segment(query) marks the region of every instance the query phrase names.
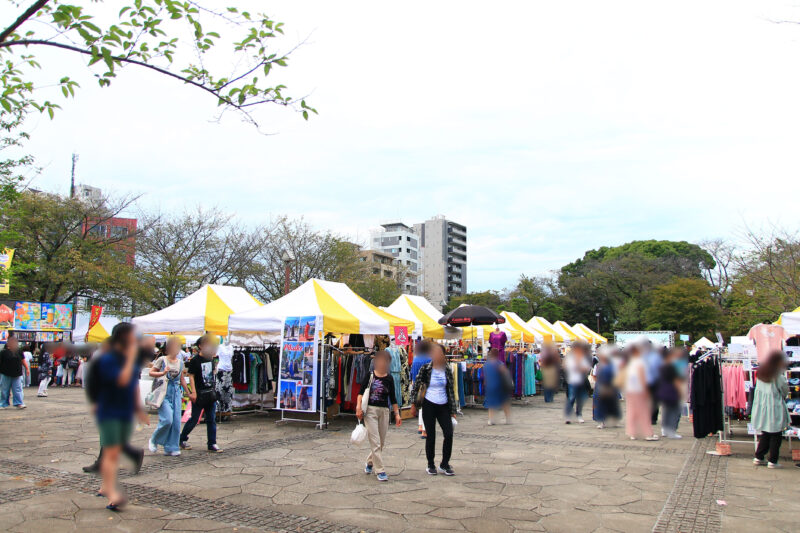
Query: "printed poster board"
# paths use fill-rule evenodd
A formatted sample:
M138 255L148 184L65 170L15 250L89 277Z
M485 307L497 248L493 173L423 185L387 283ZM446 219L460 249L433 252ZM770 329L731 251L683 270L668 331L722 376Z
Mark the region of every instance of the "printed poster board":
M41 329L41 304L37 302L16 302L15 311L15 329L22 330L37 330Z
M304 316L300 317L287 317L284 322L280 358L280 372L278 388L278 408L284 410L306 412L316 412L317 406L317 358L318 352L317 333L320 329L317 316Z

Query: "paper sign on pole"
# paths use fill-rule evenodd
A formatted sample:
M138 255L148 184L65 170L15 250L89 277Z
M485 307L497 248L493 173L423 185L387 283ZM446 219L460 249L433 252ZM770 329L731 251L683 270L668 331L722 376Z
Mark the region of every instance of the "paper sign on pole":
M0 255L0 274L5 271L9 270L13 259L14 253L14 249L5 249ZM8 278L4 278L0 277L0 294L9 294L10 290L10 282Z

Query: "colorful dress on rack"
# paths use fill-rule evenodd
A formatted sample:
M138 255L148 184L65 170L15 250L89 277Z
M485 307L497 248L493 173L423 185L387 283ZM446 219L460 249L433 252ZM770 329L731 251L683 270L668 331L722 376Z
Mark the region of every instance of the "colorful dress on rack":
M498 360L502 363L506 363L505 349L505 345L507 341L506 333L502 331L498 332L493 330L489 337L489 341L490 347L498 350Z

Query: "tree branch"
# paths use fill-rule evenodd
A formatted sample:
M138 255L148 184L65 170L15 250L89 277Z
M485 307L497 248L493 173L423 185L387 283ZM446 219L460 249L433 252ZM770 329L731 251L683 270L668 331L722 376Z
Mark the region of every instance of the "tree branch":
M12 24L0 33L0 43L5 42L8 37L38 11L44 7L50 0L38 0L18 17L13 24Z
M132 64L152 70L156 72L178 80L207 92L228 105L238 110L244 111L245 107L251 107L252 103L239 104L227 97L219 93L214 89L203 84L187 78L163 68L123 56L112 56L113 60L118 62ZM0 49L15 46L26 46L37 45L54 47L78 53L85 55L94 56L93 52L78 47L61 43L41 40L17 40L19 41L0 42ZM282 103L284 102L274 99L264 99L255 103Z

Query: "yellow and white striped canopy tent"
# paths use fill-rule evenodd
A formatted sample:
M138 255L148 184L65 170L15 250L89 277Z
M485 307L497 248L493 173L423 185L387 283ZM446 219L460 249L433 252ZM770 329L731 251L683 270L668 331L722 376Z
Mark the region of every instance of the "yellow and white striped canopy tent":
M609 341L601 335L600 335L581 323L577 323L571 328L575 331L583 334L588 336L591 340L590 342L593 344L605 344Z
M322 317L322 327L325 333L344 334L394 334L394 326L406 327L409 333L413 332L415 325L413 321L395 316L371 304L352 291L346 284L315 279L311 279L287 295L261 307L231 315L228 326L232 333L280 333L286 317L313 316Z
M113 328L120 320L114 317L106 316L101 316L97 323L90 329L88 328L89 322L87 321L77 326L73 333L73 341L78 342L99 343L109 337Z
M565 340L572 341L576 341L580 340L590 342L587 336L583 334L580 334L572 329L566 322L562 321L557 321L553 323L553 329L559 333Z
M416 325L414 335L416 337L451 340L462 339L470 339L474 333L470 328L459 328L441 325L437 320L443 316L428 300L421 296L404 294L399 297L389 306L381 309L395 316L413 321Z
M523 320L514 312L503 311L500 313L506 320L508 325L517 330L524 332L525 342L544 342L545 340L552 341L553 339L553 335L548 333L539 331L534 328Z
M552 338L554 342L564 342L565 338L560 333L554 329L553 325L543 317L535 316L528 321L528 324L536 330L549 334Z
M263 305L243 288L219 285L207 285L167 308L150 314L134 318L133 322L145 334L157 334L200 335L207 333L228 336L228 318L232 314L257 308Z

